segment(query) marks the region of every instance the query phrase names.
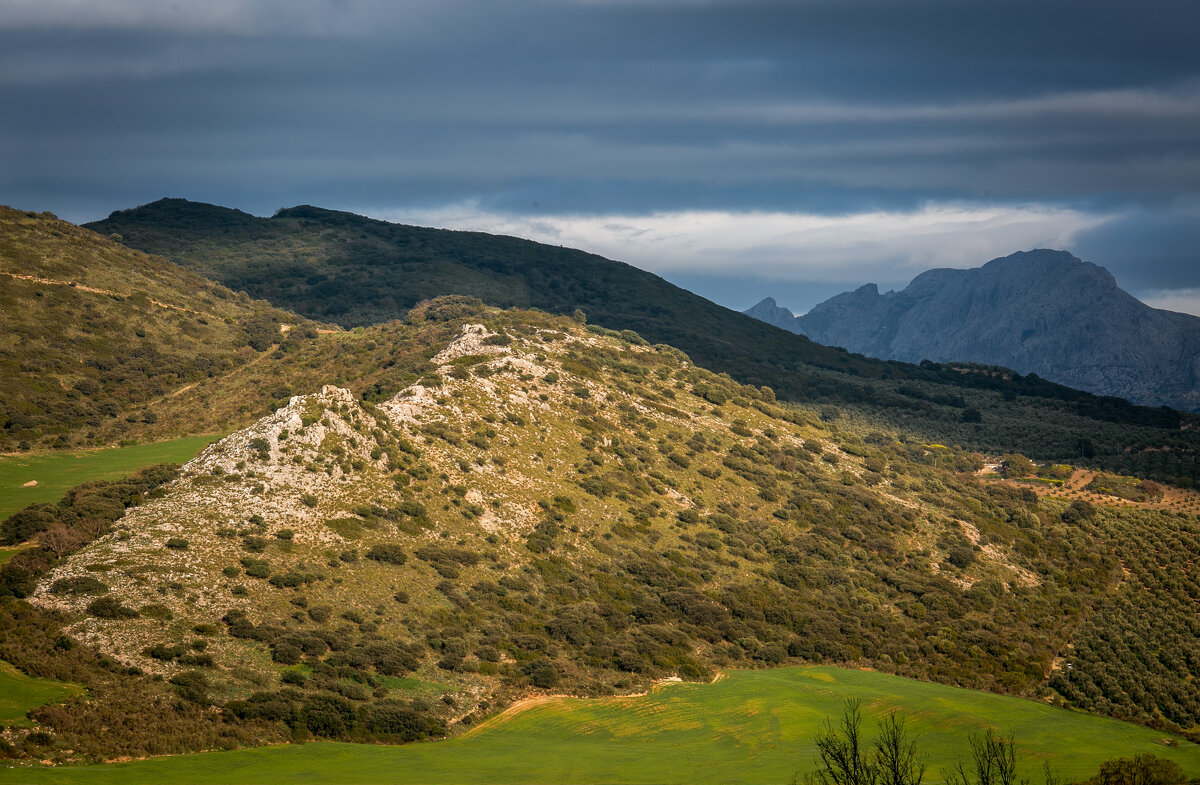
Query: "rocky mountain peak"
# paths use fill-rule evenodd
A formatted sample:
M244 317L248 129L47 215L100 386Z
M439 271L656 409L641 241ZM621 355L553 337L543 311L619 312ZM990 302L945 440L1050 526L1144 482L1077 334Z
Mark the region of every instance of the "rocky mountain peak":
M874 283L834 296L800 317L781 319L775 314L764 320L817 341L882 359L907 361L970 362L1004 366L1099 394L1126 398L1136 403L1194 409L1200 406L1200 383L1194 358L1200 349L1200 319L1148 307L1120 289L1109 271L1062 250L1037 249L999 258L973 269L933 269L920 274L903 290L880 295ZM761 320L762 310L746 312Z

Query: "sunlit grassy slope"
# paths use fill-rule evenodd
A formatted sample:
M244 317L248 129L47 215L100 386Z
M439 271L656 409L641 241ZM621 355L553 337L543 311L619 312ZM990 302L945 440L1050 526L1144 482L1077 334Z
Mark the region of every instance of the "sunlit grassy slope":
M71 452L52 452L0 457L0 520L30 504L56 502L70 489L87 481L120 479L144 467L160 463L183 463L195 456L203 447L220 437L214 436L195 436L163 442L112 449ZM29 481L37 481L35 486L24 486Z
M826 717L839 714L844 698L861 697L872 734L874 719L893 709L907 716L929 758L930 782L941 781L939 770L967 753L967 735L991 726L1015 734L1024 774L1038 780L1044 759L1067 778L1081 778L1095 772L1101 760L1144 751L1179 762L1190 775L1200 774L1200 747L1184 742L1170 748L1160 732L1103 718L1060 710L1034 702L870 673L821 666L763 671L738 671L711 685L676 684L639 698L555 699L486 724L470 734L450 741L394 747L326 743L203 754L82 768L0 770L0 782L111 783L173 782L220 783L510 783L782 783L808 768L813 758L812 736Z
M6 662L0 661L0 723L7 725L17 724L28 725L25 714L32 708L54 702L61 702L83 691L81 686L45 679L41 679L28 676L18 671Z

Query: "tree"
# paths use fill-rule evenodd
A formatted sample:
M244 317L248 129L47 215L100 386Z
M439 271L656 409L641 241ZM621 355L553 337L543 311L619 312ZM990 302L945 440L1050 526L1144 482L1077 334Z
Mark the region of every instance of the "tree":
M972 734L969 738L972 761L973 776L968 776L968 770L961 761L955 768L943 772L944 780L951 785L1016 785L1016 759L1014 739L1011 733L1006 736L998 735L995 730L989 728L984 735Z
M1132 758L1122 758L1110 759L1102 764L1099 773L1087 781L1088 785L1182 785L1187 779L1178 763L1156 757L1152 754L1139 754Z
M861 731L861 701L857 699L847 699L844 706L841 720L837 728L827 719L815 739L817 750L817 771L813 780L821 785L875 785L878 778L877 769L865 754Z
M56 558L60 558L79 549L86 543L86 539L73 529L60 522L56 521L38 535L38 541L41 546L53 553Z
M892 712L881 722L879 732L868 747L862 735L861 703L857 698L845 701L841 720L836 729L828 719L815 738L818 753L816 774L809 777L809 781L823 785L920 785L926 770L924 756L918 754L916 740L907 730L905 719Z
M1019 478L1033 476L1036 472L1036 466L1028 458L1023 455L1017 454L1009 454L1002 456L1003 469L1005 477L1014 478Z
M874 739L874 758L878 771L878 785L921 785L926 768L924 756L917 753L916 737L908 735L905 719L894 712L890 712L880 725L879 735Z

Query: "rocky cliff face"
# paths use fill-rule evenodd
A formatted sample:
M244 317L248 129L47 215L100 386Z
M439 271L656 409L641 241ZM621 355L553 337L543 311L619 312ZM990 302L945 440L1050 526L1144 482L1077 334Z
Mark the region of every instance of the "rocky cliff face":
M765 300L746 313L823 343L884 359L918 362L927 359L937 362L964 361L1001 365L1088 391L1126 398L1136 403L1194 410L1200 408L1200 318L1150 308L1119 288L1109 271L1061 251L1035 250L996 259L979 268L966 270L934 269L919 275L903 291L880 294L873 283L830 299L789 322L773 300Z

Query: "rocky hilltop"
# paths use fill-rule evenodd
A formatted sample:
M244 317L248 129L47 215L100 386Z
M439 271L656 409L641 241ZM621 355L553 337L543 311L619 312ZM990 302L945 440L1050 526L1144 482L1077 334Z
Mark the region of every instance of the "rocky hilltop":
M880 294L875 283L835 296L797 318L768 298L745 313L756 318L806 336L818 342L874 357L909 362L971 362L1003 366L1099 394L1121 397L1143 405L1165 405L1186 410L1200 409L1200 318L1151 308L1119 288L1109 271L1058 250L1033 250L999 258L975 269L933 269L918 276L903 290Z
M269 416L207 448L160 495L128 511L108 533L58 563L29 599L72 620L67 633L138 673L157 675L248 718L303 716L312 734L342 736L343 726L320 718L335 704L346 727L404 700L430 734L482 717L490 707L540 688L595 695L640 689L656 678L708 679L718 668L806 660L863 660L897 672L1007 691L1034 690L1067 634L1057 604L1081 600L1045 577L1079 565L1043 550L1018 529L984 541L999 520L1019 519L1041 542L1069 536L1063 523L1037 518L1034 498L959 481L955 472L976 467L967 453L837 430L810 411L781 405L768 389L743 386L694 366L677 350L560 317L488 310L457 326L453 340L431 346L430 372L375 405L334 384L292 398ZM923 655L915 643L965 621L979 645ZM416 701L402 676L418 680L446 702ZM989 662L995 651L1022 667L1019 681ZM1107 584L1106 565L1080 582L1092 593ZM1016 621L1037 616L1037 628Z

